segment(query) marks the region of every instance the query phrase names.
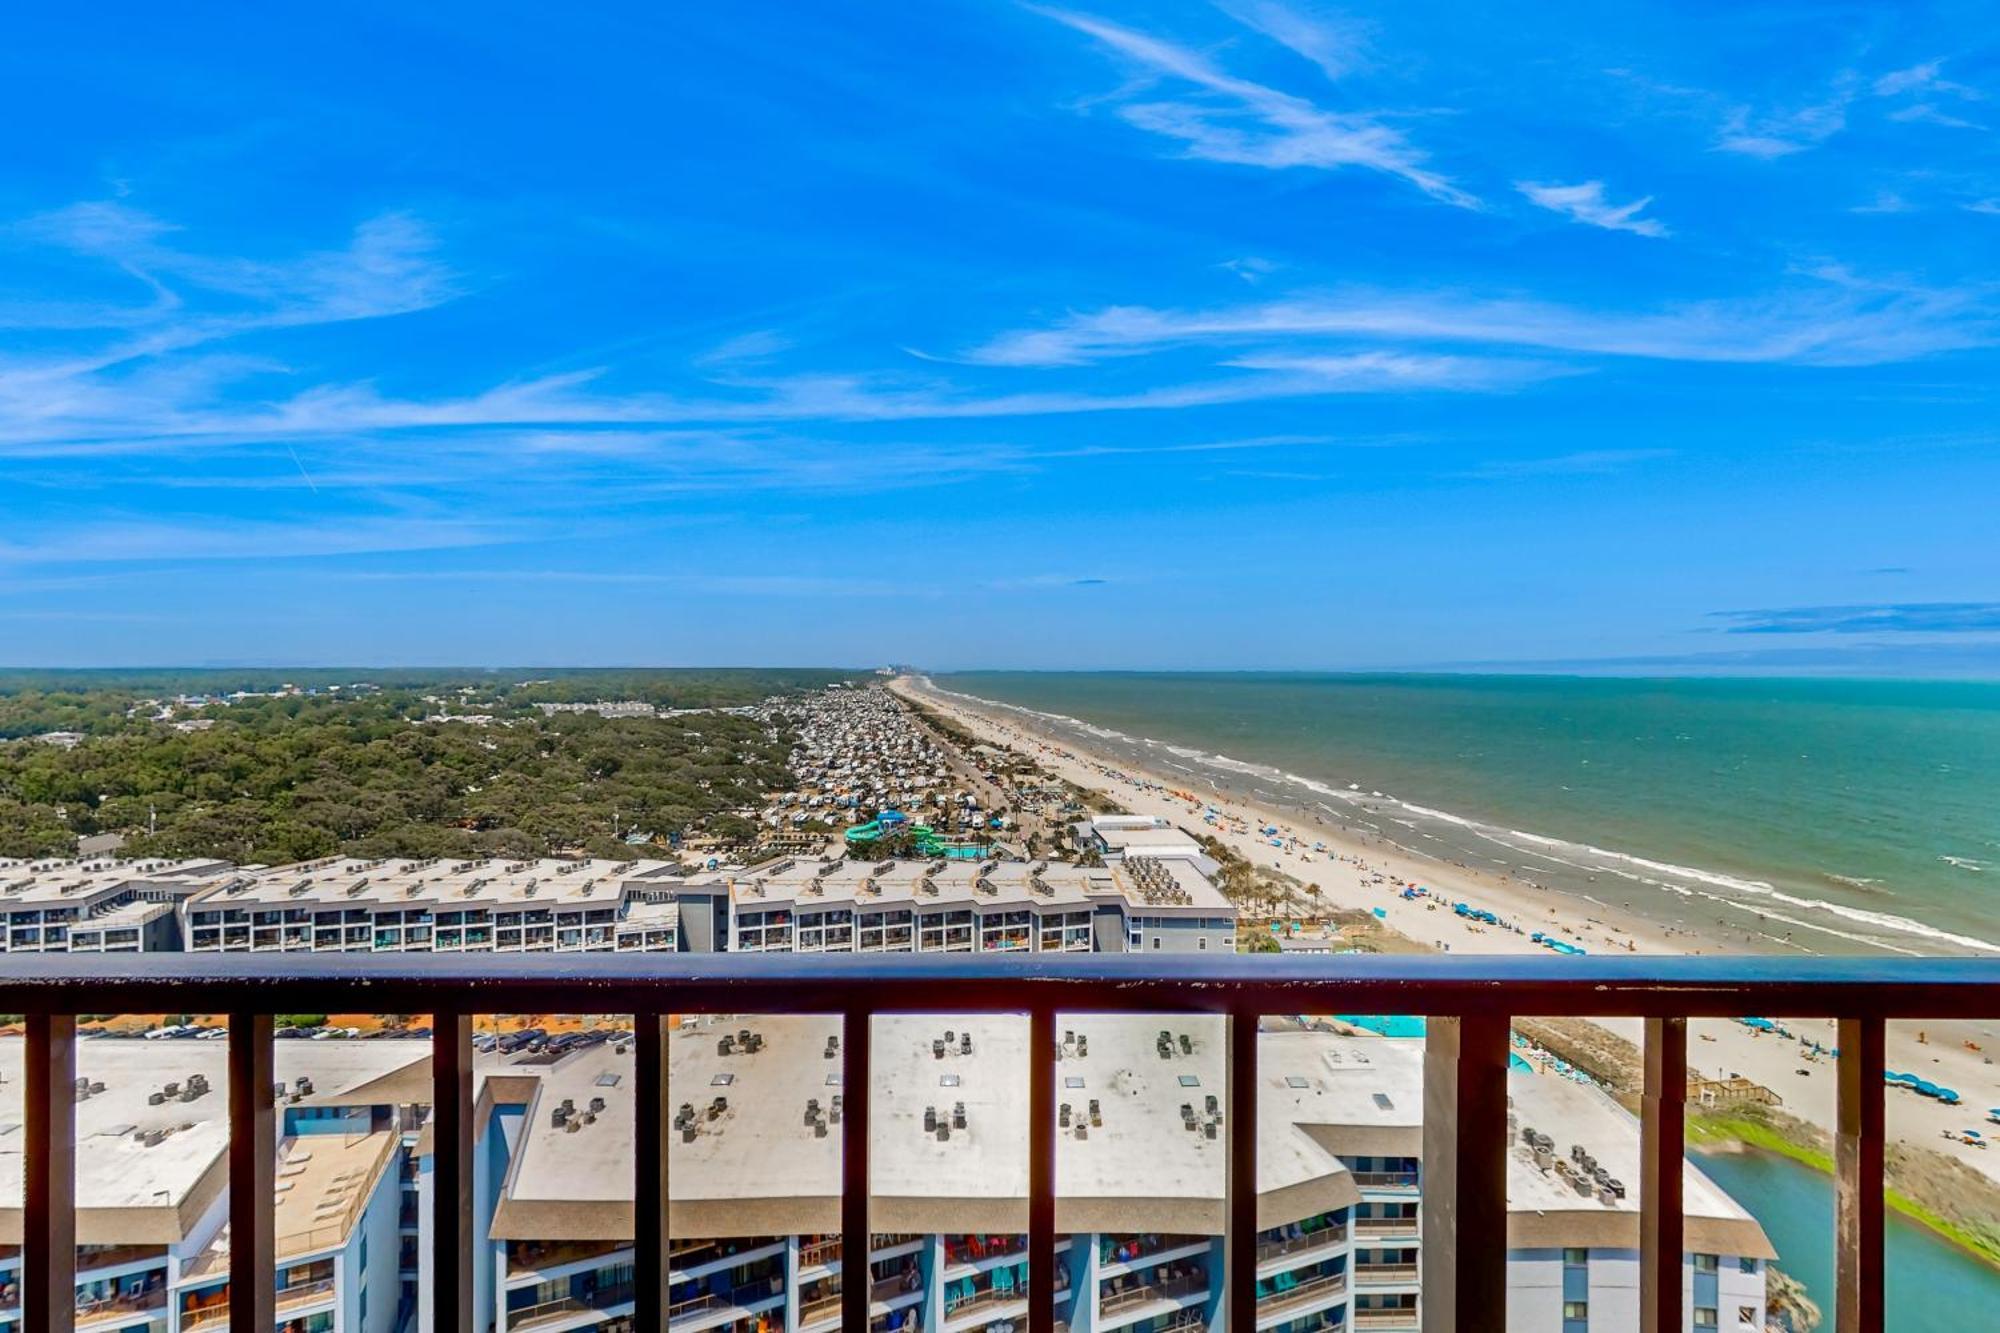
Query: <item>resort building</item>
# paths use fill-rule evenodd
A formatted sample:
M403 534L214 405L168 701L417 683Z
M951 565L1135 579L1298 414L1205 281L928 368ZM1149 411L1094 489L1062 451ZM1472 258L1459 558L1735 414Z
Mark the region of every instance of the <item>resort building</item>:
M728 877L697 877L681 886L678 902L686 949L696 950L834 952L1233 952L1236 909L1205 874L1189 863L1136 859L1118 866L1091 869L1060 862L967 862L942 859L931 861L784 861Z
M1216 866L1193 836L1161 816L1102 814L1070 825L1070 840L1080 849L1096 852L1108 865L1131 855L1191 861L1201 866L1206 874L1214 874Z
M235 877L231 863L210 859L168 860L0 860L0 952L130 952L179 950L184 945L182 908L189 899Z
M669 1037L671 1318L676 1331L783 1329L827 1333L838 1326L841 1294L839 1023L832 1018L762 1016L690 1021ZM1226 1119L1220 1025L1211 1019L1081 1014L1065 1022L1058 1054L1056 1317L1072 1333L1221 1329ZM975 1333L1026 1326L1026 1023L1015 1018L908 1015L873 1020L870 1307L875 1329ZM1422 1252L1421 1044L1296 1030L1266 1032L1259 1041L1258 1333L1419 1329ZM478 1198L492 1196L489 1315L474 1322L502 1333L589 1327L627 1333L632 1306L631 1058L602 1043L528 1078L481 1066L484 1140L507 1148L479 1152ZM1620 1179L1637 1179L1638 1123L1606 1095L1553 1075L1519 1071L1510 1080L1509 1329L1524 1333L1638 1329L1638 1209ZM1685 1169L1688 1329L1763 1330L1769 1242L1751 1217L1691 1166Z
M236 869L223 862L0 862L0 905L8 948L19 950L187 950L195 952L482 952L673 951L946 952L1232 952L1236 911L1195 861L1133 856L1107 867L1085 868L1061 862L782 860L742 870L688 873L675 863L657 860L424 860L335 857L287 866Z
M247 871L186 906L188 948L195 952L347 951L509 952L675 950L679 945L674 897L682 871L672 863L654 860L421 860L336 857L288 866Z
M668 1036L670 1317L675 1333L829 1333L839 1325L842 1079L836 1018L740 1016L686 1021ZM1224 1173L1230 1133L1220 1023L1214 1019L1088 1014L1064 1019L1057 1057L1057 1319L1072 1333L1216 1333L1222 1324ZM871 1147L873 1240L865 1269L875 1330L970 1333L1026 1326L1027 1023L1009 1016L897 1015L874 1019ZM1422 1047L1408 1040L1342 1036L1290 1026L1259 1038L1258 1333L1422 1327ZM630 1332L633 1310L634 1056L622 1031L605 1041L557 1050L485 1051L475 1063L475 1329L497 1333ZM276 1053L284 1113L278 1173L279 1315L284 1333L391 1333L428 1327L430 1136L413 1104L428 1095L428 1046L392 1039L281 1043ZM221 1323L228 1307L223 1045L105 1038L79 1044L79 1327L170 1333ZM1520 1333L1637 1330L1638 1207L1620 1182L1637 1178L1638 1124L1606 1096L1553 1074L1510 1075L1508 1254L1510 1329ZM1691 1166L1685 1172L1689 1329L1762 1330L1768 1241L1746 1213ZM19 1041L0 1043L0 1330L19 1313L11 1272L20 1233Z
M228 1328L229 1265L226 1043L105 1038L80 1042L77 1049L76 1169L76 1327L81 1330L169 1333ZM274 1203L279 1333L395 1333L409 1326L418 1278L414 1184L415 1113L392 1104L327 1106L313 1100L317 1084L364 1087L425 1057L425 1042L281 1042L274 1052L283 1112ZM18 1322L24 1167L22 1040L0 1040L0 1331Z

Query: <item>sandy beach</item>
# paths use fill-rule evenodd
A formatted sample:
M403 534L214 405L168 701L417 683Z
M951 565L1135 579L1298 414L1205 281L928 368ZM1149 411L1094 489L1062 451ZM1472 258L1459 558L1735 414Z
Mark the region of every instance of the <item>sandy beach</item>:
M1385 925L1425 948L1451 952L1539 954L1550 950L1531 938L1538 931L1588 951L1662 955L1760 952L1752 935L1666 926L1604 904L1506 876L1490 874L1385 847L1299 813L1263 807L1220 788L1197 789L1185 775L1152 773L1041 731L1022 713L939 690L921 677L900 677L890 686L989 741L1019 750L1068 782L1101 792L1132 812L1163 816L1192 832L1214 836L1250 861L1316 886L1329 908L1379 913ZM1988 1107L2000 1107L2000 1068L1992 1058L1998 1047L1983 1028L1903 1023L1889 1027L1887 1067L1911 1071L1964 1095L1956 1109L1899 1089L1888 1093L1887 1121L1891 1138L1945 1153L2000 1182L2000 1152L1945 1138L1969 1129L2000 1132L1985 1120ZM1835 1047L1834 1023L1825 1020L1765 1014L1781 1019L1793 1037L1760 1034L1732 1020L1691 1021L1689 1067L1709 1077L1744 1076L1779 1093L1785 1110L1829 1130L1834 1120L1834 1061L1812 1053L1810 1043ZM1458 900L1497 915L1500 927L1468 920L1450 910ZM1638 1021L1607 1020L1605 1026L1636 1043ZM1428 891L1422 898L1405 898L1412 885ZM1246 914L1245 928L1266 928Z

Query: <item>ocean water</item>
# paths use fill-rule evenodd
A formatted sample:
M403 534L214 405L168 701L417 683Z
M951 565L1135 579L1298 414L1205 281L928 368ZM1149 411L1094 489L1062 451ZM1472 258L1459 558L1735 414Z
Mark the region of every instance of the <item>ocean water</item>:
M1702 1154L1694 1158L1704 1173L1752 1212L1777 1251L1779 1268L1801 1281L1823 1314L1822 1330L1832 1328L1834 1297L1834 1200L1832 1179L1776 1154L1753 1152L1740 1154ZM2000 1302L2000 1272L1892 1211L1885 1229L1885 1325L1889 1333L1956 1333L1974 1327L1993 1327L1993 1311Z
M1751 930L1777 949L1832 953L2000 953L2000 682L1616 679L1533 676L978 672L937 675L937 687L1031 711L1041 725L1147 766L1285 805L1303 815L1434 856L1548 884L1665 920Z

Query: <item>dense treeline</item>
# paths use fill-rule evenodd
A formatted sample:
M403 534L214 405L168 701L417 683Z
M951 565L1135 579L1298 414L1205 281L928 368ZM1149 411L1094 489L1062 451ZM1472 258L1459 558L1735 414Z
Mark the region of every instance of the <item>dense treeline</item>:
M0 671L0 740L64 730L98 735L145 728L146 714L127 716L141 701L197 696L222 698L238 693L267 694L288 686L311 692L307 696L367 694L401 699L414 717L436 709L423 698L449 700L453 711L527 715L540 703L640 700L664 709L742 706L775 695L816 688L855 677L856 673L822 669L546 669L403 671L356 668L297 670L145 670Z
M716 712L669 718L604 719L585 713L545 718L509 684L478 701L459 697L461 680L336 673L383 686L369 691L246 699L191 715L215 719L209 730L183 731L126 711L135 699L164 697L157 681L130 680L95 690L23 690L0 698L0 724L35 719L22 735L56 729L85 731L89 738L70 749L30 740L0 741L0 856L71 853L80 835L123 833L127 855L212 855L242 862L282 862L343 851L366 855L530 855L578 849L601 855L634 855L625 833L748 832L737 810L758 805L764 792L792 785L786 765L793 739L783 726ZM669 707L732 706L833 678L833 673L632 673L564 683L586 699L642 697ZM507 719L506 725L413 724L440 711L441 696L453 712L488 711ZM289 672L284 679L310 689L315 683ZM203 680L194 691L222 692Z

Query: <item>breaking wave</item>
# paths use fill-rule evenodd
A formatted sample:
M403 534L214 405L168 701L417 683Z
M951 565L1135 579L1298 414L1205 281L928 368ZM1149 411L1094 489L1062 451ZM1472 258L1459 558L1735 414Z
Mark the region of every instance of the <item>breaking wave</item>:
M1220 774L1254 777L1281 784L1376 815L1411 830L1419 827L1404 815L1455 827L1488 843L1590 875L1608 874L1683 898L1697 897L1847 940L1905 953L1918 952L1893 941L1896 936L1945 944L1976 952L2000 954L2000 943L1932 926L1909 917L1788 892L1769 882L1645 857L1589 844L1509 828L1355 786L1344 788L1271 766L1193 747L1149 740L1063 714L949 690L926 680L926 687L943 696L1069 728L1102 741L1162 748ZM1942 856L1944 862L1975 873L1986 870L1986 863L1962 857ZM1873 893L1883 893L1878 881L1840 881ZM1862 934L1841 927L1865 927L1881 934ZM1412 855L1434 855L1393 843ZM1778 906L1805 914L1803 918L1779 912Z

